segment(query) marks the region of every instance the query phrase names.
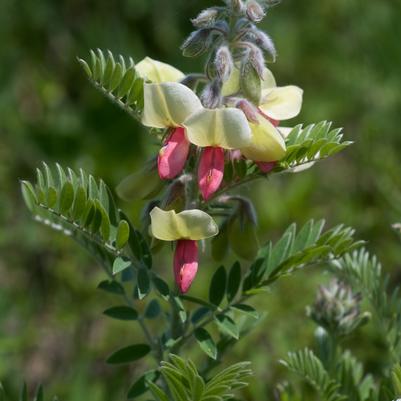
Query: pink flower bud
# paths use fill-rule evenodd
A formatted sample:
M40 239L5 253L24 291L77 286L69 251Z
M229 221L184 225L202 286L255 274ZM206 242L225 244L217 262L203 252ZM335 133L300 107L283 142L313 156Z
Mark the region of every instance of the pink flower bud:
M193 240L178 240L176 244L175 252L174 257L174 274L176 283L180 289L181 293L186 293L189 289L196 275L198 268L198 249L197 242Z
M261 115L266 119L275 127L279 126L280 122L279 120L276 120L270 117L266 114L260 109L258 109L260 115Z
M164 180L167 179L173 179L181 173L185 165L188 155L190 147L190 144L186 137L184 128L178 127L173 130L166 140L164 146L160 149L158 157L158 170L160 178Z
M198 171L198 183L202 196L207 201L219 188L223 179L224 171L224 150L219 147L207 147L202 150Z
M271 162L256 162L257 165L262 172L266 174L273 170L277 163L278 162L275 161Z

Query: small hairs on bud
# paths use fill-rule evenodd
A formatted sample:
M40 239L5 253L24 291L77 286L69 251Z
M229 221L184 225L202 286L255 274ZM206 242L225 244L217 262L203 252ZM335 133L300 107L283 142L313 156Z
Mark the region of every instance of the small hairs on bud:
M233 69L234 65L232 56L228 46L223 45L217 50L214 63L215 63L216 72L219 77L223 82L227 81Z
M254 22L260 22L265 16L265 12L262 6L255 0L248 0L246 4L246 13L249 19Z
M209 27L214 24L218 15L218 9L212 7L204 10L195 18L191 20L192 24L196 27L198 28L202 28Z

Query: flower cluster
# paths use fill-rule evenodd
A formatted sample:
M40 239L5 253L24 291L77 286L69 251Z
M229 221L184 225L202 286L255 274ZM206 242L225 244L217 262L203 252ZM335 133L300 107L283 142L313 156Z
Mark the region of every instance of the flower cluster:
M206 74L185 74L172 66L147 57L136 65L136 71L144 80L144 103L142 122L144 126L159 130L163 133L162 146L157 157L157 171L160 179L175 182L183 182L183 176L196 177L197 189L190 200L186 199L184 210L177 214L171 210L166 211L156 208L151 211L151 233L155 238L166 241L177 241L174 260L175 279L181 291L187 292L196 274L198 261L198 250L195 242L218 234L218 228L211 217L203 211L193 208L200 204L204 205L222 191L225 175L225 167L228 161L243 159L256 164L262 173L269 173L286 153L285 136L290 130L278 127L281 121L294 118L301 110L303 91L295 86L278 87L271 71L265 67L263 51L276 55L271 38L256 28L255 23L262 19L266 11L258 1L227 1L227 7L218 7L205 10L192 21L197 30L190 35L183 45L184 56L196 56L209 50L210 55L205 68ZM235 17L237 23L233 25L227 22L227 16Z

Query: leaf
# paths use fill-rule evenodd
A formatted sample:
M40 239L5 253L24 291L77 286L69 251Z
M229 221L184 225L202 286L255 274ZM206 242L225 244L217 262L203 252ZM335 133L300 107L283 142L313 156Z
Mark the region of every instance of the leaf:
M153 299L147 306L146 310L145 311L145 317L148 319L154 319L158 317L161 311L161 308L159 302L155 299Z
M157 371L153 370L147 372L138 379L131 387L128 392L127 398L129 399L136 398L147 392L149 389L148 382L155 382L161 374Z
M244 62L241 68L241 73L240 82L241 90L246 98L252 102L256 105L259 105L262 91L261 80L258 73L250 61Z
M44 396L43 389L42 385L39 385L36 391L34 401L44 401ZM1 401L1 395L0 397L0 401Z
M128 242L130 230L129 225L125 220L121 220L118 226L118 228L116 238L116 245L118 249L122 249L126 244Z
M68 212L72 205L74 200L74 191L72 183L68 181L66 181L63 186L61 192L60 196L59 205L60 213L64 214Z
M97 288L105 291L110 293L117 294L119 295L124 294L124 288L119 283L115 281L110 281L107 280L100 282Z
M215 360L217 359L217 349L216 345L211 336L207 330L203 328L197 328L194 333L194 335L201 349L211 358Z
M168 300L170 295L170 290L168 285L165 281L160 278L156 276L155 275L152 279L154 285L161 296L166 300Z
M138 299L140 300L146 297L147 296L150 290L150 281L149 276L146 270L142 268L138 270L137 284L138 292Z
M77 189L73 205L72 214L74 220L76 220L80 219L86 208L87 196L85 188L83 186L79 186Z
M231 268L228 276L227 293L227 298L228 302L230 302L234 299L238 292L241 284L241 266L239 262L235 262Z
M109 364L124 364L133 362L142 358L146 356L151 350L150 346L146 344L134 344L136 345L131 345L120 349L115 352L107 358L106 362Z
M132 307L124 306L115 306L117 307L112 307L104 311L103 313L108 316L115 319L120 320L126 320L130 321L133 320L137 320L138 316L138 312L134 309Z
M35 192L31 183L27 181L21 181L21 189L23 197L24 200L26 205L31 212L34 211L36 206L38 202Z
M239 339L239 330L235 322L228 316L224 314L218 314L215 318L215 320L220 331L229 336L234 338L235 339Z
M224 297L226 289L226 280L227 282L226 271L224 266L220 266L213 275L209 289L209 300L213 305L219 306Z
M28 401L28 396L27 387L26 383L24 383L21 389L20 394L19 401Z
M255 319L257 319L259 318L259 314L254 308L249 305L245 304L241 304L240 303L232 305L232 308Z

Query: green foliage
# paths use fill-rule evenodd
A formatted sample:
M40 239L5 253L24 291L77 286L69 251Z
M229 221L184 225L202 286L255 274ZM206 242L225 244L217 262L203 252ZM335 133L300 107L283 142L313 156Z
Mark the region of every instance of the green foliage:
M382 266L376 257L369 254L364 248L351 254L344 255L344 257L331 263L334 273L350 283L352 287L360 291L369 302L373 310L375 319L379 323L379 327L388 344L389 350L395 362L399 361L401 357L401 300L398 287L389 292L389 279L382 271Z
M174 400L179 401L221 401L233 398L232 392L243 387L247 386L246 380L253 372L249 369L250 362L242 362L231 366L213 375L211 379L207 381L204 380L191 360L186 361L176 355L171 354L170 357L171 362L163 361L160 368L161 373ZM148 382L150 390L157 401L168 401L170 398L163 389L152 382Z
M321 263L338 258L344 254L362 245L364 241L358 241L354 239L354 230L341 224L324 232L322 232L325 223L322 219L318 221L310 220L297 232L296 225L292 224L285 232L281 238L274 244L270 242L259 251L260 260L264 260L263 264L256 264L247 277L245 290L249 291L255 288L262 287L270 284L279 278L292 272L297 269L303 268L308 265Z
M282 364L308 381L319 393L324 401L343 401L347 400L347 396L341 394L339 391L341 384L331 378L319 359L311 350L307 349L293 353L289 353L287 359L281 361Z
M36 390L33 396L32 401L43 401L45 400L44 395L44 393L42 385L39 385ZM23 384L20 390L19 401L30 401L31 399L28 395L28 389L26 384ZM0 401L12 401L8 397L1 383L0 384ZM57 396L52 398L53 401L57 401L58 400Z
M281 168L291 168L303 165L307 163L319 160L324 159L337 153L353 143L350 141L342 141L342 129L331 129L332 122L323 121L317 124L311 124L304 128L301 124L293 128L286 139L287 150L285 156L280 162Z
M21 188L26 205L32 213L35 220L44 224L72 238L87 249L106 269L110 273L117 273L130 265L120 257L126 244L129 240L130 235L134 235L139 238L139 233L135 231L130 232L128 222L120 217L110 190L102 180L96 182L93 176L89 175L82 170L77 174L71 169L64 170L57 164L55 173L50 169L47 164L43 163L42 168L37 170L37 179L34 185L27 181L21 181Z
M96 51L90 50L90 63L82 59L78 59L89 79L94 85L97 88L111 100L136 119L140 119L140 114L143 107L143 80L138 74L135 69L135 64L132 58L126 59L121 55L117 58L108 50L106 56L102 50L98 49Z

